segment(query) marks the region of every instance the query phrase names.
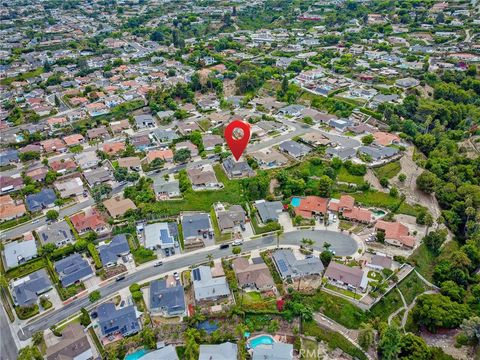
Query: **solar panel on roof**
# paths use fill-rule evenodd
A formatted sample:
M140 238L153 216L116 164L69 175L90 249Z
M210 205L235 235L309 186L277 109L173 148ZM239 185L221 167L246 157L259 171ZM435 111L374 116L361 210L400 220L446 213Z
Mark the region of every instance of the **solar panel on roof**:
M160 232L160 237L162 241L162 243L166 244L170 244L173 243L173 238L169 236L169 234L167 230L165 229L161 229Z
M281 272L287 272L288 270L288 268L283 259L281 259L277 261L279 268Z
M199 281L201 279L199 269L194 269L193 271L193 275L194 281Z

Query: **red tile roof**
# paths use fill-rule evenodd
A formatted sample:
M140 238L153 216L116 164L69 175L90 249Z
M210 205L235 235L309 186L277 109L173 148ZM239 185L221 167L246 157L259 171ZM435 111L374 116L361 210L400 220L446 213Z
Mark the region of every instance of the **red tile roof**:
M409 235L409 231L408 227L401 223L397 222L389 222L381 220L378 220L375 226L376 229L384 230L386 240L393 240L399 242L405 246L410 247L414 247L415 243L415 237Z
M327 211L328 199L315 196L308 196L300 200L300 205L295 208L295 213L300 216L307 218L311 218L313 214L317 213L321 213L325 214Z

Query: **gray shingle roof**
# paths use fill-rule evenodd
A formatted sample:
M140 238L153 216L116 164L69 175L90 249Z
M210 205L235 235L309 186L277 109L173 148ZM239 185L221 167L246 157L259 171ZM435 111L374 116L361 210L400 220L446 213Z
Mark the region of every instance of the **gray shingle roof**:
M278 343L274 343L270 346L257 346L253 351L252 360L293 360L293 344Z
M119 256L129 253L130 249L127 238L125 234L119 234L114 236L111 241L107 244L99 246L98 249L102 263L105 266L116 263L118 260Z
M93 274L93 271L89 263L78 253L75 253L61 260L57 261L54 265L55 269L59 275L59 278L62 284L62 286L66 287Z
M15 267L24 262L29 260L37 255L37 249L36 245L35 240L31 239L33 240L16 241L8 243L4 245L4 256L7 268Z
M185 311L185 306L184 289L182 285L176 284L175 286L171 286L167 287L167 281L162 279L163 280L155 280L150 283L150 309L154 311L163 311L170 315L174 315L182 313Z
M361 153L368 155L374 160L379 160L386 157L390 157L398 153L400 151L396 148L387 147L379 146L374 147L372 146L362 146L357 150Z
M229 176L229 177L242 176L253 176L254 172L251 168L246 161L235 161L231 156L223 161L223 166Z
M309 153L311 149L307 146L294 141L289 140L284 142L279 145L279 149L295 157L300 157L305 155Z
M290 277L294 278L309 275L318 275L322 273L324 269L323 265L319 258L315 257L307 258L299 260L294 255L292 250L278 250L273 253L273 258L277 268L282 278Z
M102 303L97 309L99 326L103 335L107 336L118 332L125 336L136 333L140 330L140 326L138 322L135 306L131 305L126 307L117 309L113 303Z
M44 208L53 204L57 198L54 191L51 189L42 189L40 192L28 195L26 198L26 204L29 211L38 211Z
M237 344L229 342L215 345L200 345L199 360L231 360L237 358Z
M198 237L199 233L200 232L209 230L211 227L209 215L204 213L196 214L184 215L182 219L183 234L185 239L194 237Z
M18 280L14 282L12 294L15 301L19 306L26 306L34 304L37 300L39 295L51 289L52 285L44 268L39 270L28 275L23 278Z
M51 243L56 244L56 243L73 241L74 237L71 231L70 227L65 221L61 221L48 226L45 230L37 231L39 237L43 244Z
M278 221L279 214L283 211L283 204L279 201L267 202L269 201L257 201L255 204L262 222L265 223L272 220L274 221Z
M169 345L165 347L148 353L142 356L141 360L178 360L178 358L175 347L173 345Z

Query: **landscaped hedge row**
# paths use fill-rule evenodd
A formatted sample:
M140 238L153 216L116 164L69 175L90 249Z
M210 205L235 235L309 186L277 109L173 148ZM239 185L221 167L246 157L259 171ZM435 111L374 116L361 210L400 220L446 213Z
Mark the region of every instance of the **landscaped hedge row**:
M88 252L89 250L90 255L94 261L95 267L96 269L100 269L103 266L98 252L94 244L93 243L89 243L87 246Z

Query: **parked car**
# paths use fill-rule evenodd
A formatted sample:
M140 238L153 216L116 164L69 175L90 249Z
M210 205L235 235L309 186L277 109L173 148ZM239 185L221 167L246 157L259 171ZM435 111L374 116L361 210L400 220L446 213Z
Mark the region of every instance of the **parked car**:
M221 244L219 248L222 249L224 249L229 248L229 244Z
M119 275L121 276L117 276L116 279L117 283L119 281L121 281L125 279L125 275Z
M158 267L163 265L163 262L161 261L159 261L155 263L154 266L154 267Z
M174 272L173 275L176 281L179 281L180 279L178 272Z
M231 243L235 246L241 245L243 244L243 240L242 239L238 239L232 242L234 243Z

